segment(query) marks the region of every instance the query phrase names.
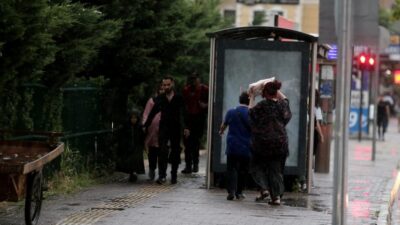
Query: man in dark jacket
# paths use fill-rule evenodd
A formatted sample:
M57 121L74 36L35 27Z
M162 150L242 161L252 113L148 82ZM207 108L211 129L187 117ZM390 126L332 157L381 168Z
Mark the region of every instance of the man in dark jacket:
M156 182L162 185L166 180L166 173L168 162L171 164L171 184L177 184L177 173L179 165L181 161L180 157L181 149L180 145L181 139L184 100L182 96L174 92L174 80L171 76L167 76L162 79L162 86L164 93L158 96L155 100L155 104L148 117L144 125L145 129L150 125L155 115L161 111L161 115L159 127L159 140L160 152L159 159L161 162L159 168L159 176Z

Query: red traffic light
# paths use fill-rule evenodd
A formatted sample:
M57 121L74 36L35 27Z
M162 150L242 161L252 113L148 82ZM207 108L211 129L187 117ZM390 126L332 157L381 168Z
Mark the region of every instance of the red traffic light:
M368 61L368 62L370 66L374 66L375 62L374 58L370 57Z
M361 64L363 64L367 61L367 57L365 55L361 54L359 57L359 60Z
M375 60L374 55L367 53L361 53L358 57L358 66L360 70L366 70L373 71L375 67Z

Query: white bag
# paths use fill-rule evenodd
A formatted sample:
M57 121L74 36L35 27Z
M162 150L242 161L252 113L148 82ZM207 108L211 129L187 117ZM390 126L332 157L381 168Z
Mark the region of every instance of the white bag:
M270 77L272 78L269 78L257 81L257 82L249 84L248 93L253 92L255 96L261 95L262 93L262 91L265 85L266 84L275 80L275 77Z

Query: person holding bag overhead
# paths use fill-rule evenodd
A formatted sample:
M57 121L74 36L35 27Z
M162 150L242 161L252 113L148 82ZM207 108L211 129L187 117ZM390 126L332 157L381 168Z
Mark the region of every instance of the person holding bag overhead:
M267 203L274 205L281 205L280 199L284 192L284 186L283 175L286 159L289 155L288 140L287 132L285 128L292 116L288 100L284 94L280 91L282 83L276 79L265 84L262 90L262 96L264 99L255 105L255 95L252 88L249 89L250 100L249 111L250 123L252 134L252 159L250 165L250 172L254 180L260 186L260 196L256 197L256 201L263 200L270 195L272 200Z

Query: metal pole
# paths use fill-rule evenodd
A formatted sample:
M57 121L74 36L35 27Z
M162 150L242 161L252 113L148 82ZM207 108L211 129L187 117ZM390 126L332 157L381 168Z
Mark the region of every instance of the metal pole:
M210 64L209 83L209 87L208 108L207 133L207 157L206 178L206 188L210 190L212 178L211 170L212 148L212 126L213 126L212 122L213 114L212 116L214 101L214 93L215 65L215 38L211 38L210 41L211 45L210 50Z
M372 75L373 77L373 71L370 71L368 74L368 83L369 87L368 92L368 106L367 104L368 109L367 124L367 131L368 137L371 131L370 126L371 111L370 113L371 108L372 107L370 107L373 101L372 98L373 100L372 86L373 88L373 80Z
M313 153L315 150L313 145L314 141L314 129L315 125L314 121L315 115L315 89L315 83L317 75L316 66L317 68L317 57L318 43L316 42L314 43L313 44L312 61L312 65L310 90L309 113L310 117L309 128L309 153L307 159L308 166L307 173L307 193L311 193L312 188L313 170L313 161L314 155Z
M364 69L362 69L360 75L360 94L359 111L359 126L358 137L358 141L361 142L362 136L362 132L363 114L363 96L364 74Z
M345 225L348 204L347 193L347 172L348 150L348 138L349 130L348 123L349 119L350 97L351 71L351 53L352 45L351 36L352 38L351 25L352 7L351 0L337 0L338 8L337 18L339 22L337 31L339 51L338 70L336 77L337 81L336 86L336 109L335 132L335 147L334 172L334 188L333 203L332 224L337 225Z
M372 101L374 106L373 108L374 112L373 125L372 133L373 131L372 138L372 158L371 156L372 161L375 161L376 149L376 143L377 115L377 102L376 100L378 96L379 92L379 68L380 62L379 57L376 57L375 61L376 61L374 75L372 71L371 72L372 92Z

